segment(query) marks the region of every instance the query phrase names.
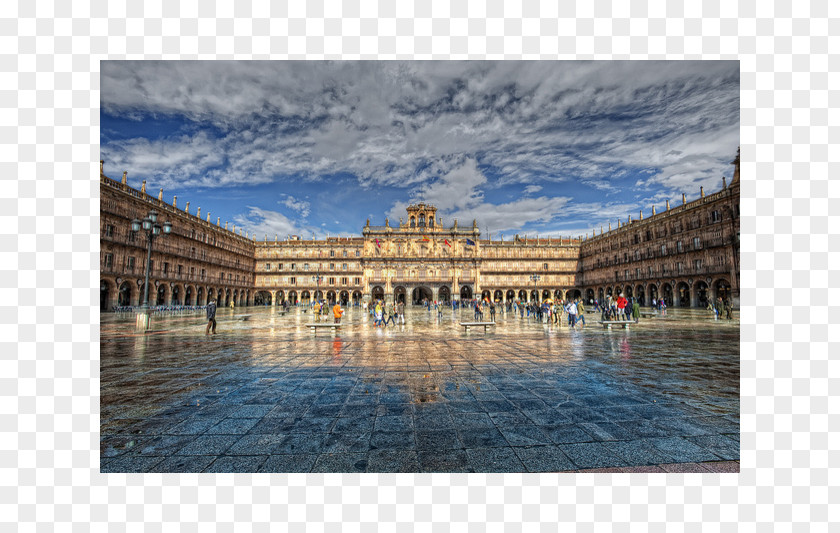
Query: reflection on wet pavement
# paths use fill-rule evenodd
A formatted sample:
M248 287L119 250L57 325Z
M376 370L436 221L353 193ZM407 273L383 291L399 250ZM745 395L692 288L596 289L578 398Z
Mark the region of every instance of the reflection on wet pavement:
M275 307L219 309L217 335L206 336L202 313L153 317L154 333L135 333L133 315L101 314L101 468L105 472L527 472L599 469L634 471L668 471L675 463L704 464L705 470L737 468L739 457L739 321L716 321L702 310L668 310L667 315L645 318L628 330L603 330L591 313L584 328L541 324L500 312L495 330L464 332L457 322L472 320L472 311L434 313L419 309L407 310L407 325L375 328L368 314L349 308L338 332L310 332L311 313L296 309L282 316Z

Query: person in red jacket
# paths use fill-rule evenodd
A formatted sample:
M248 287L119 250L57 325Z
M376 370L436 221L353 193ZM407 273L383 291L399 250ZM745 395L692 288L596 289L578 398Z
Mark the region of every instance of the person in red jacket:
M627 305L627 301L625 297L624 299L623 293L620 293L616 303L618 308L618 315L617 319L621 320L625 320L625 308Z

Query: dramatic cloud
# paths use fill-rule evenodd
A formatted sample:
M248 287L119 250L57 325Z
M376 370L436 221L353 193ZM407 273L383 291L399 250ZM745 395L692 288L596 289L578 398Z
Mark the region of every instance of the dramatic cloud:
M597 194L619 205L634 186L649 197L673 195L720 183L739 144L739 67L737 61L617 62L370 61L322 62L234 62L104 61L101 74L102 158L117 168L148 180L151 187L217 188L279 184L287 188L348 177L362 190L403 189L402 199L381 206L381 213L396 219L410 200L434 203L444 216L468 218L493 209L495 219L526 220L513 212L532 211L529 221L551 222L558 215L547 212L581 201L580 194ZM521 204L525 199L487 201L492 192L513 186L519 195L542 194L543 204ZM280 203L304 218L321 208L314 197L303 203L293 195L281 198ZM521 228L508 222L497 227Z

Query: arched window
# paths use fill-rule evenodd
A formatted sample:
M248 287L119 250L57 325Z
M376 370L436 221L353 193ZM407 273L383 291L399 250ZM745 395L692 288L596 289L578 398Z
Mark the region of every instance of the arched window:
M410 227L414 228L415 226L415 219L413 215L411 218L410 216Z
M419 217L419 221L418 225L421 227L425 227L425 215L421 214Z
M434 227L434 217L430 217L429 220L429 225L430 227Z

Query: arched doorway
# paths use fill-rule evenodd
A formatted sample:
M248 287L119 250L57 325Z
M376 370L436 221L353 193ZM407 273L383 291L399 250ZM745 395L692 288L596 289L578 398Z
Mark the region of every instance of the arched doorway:
M254 303L259 306L264 306L271 305L272 299L271 293L267 291L260 291L256 293Z
M199 287L197 290L196 295L196 304L197 306L201 306L205 305L205 298L204 291L205 291L203 287Z
M580 299L582 295L580 290L578 289L571 289L566 292L566 299L569 300L575 300Z
M633 287L630 285L626 285L623 290L625 296L628 300L634 296L634 294Z
M411 296L413 305L417 305L422 304L424 300L431 301L433 300L433 294L430 288L423 286L414 289Z
M626 298L628 294L624 292L622 288L620 286L616 286L614 289L613 294L616 298L620 295L622 295Z
M690 307L691 297L690 292L690 288L687 283L683 282L679 282L677 286L677 290L678 304L679 307Z
M645 305L645 291L643 286L639 284L636 288L635 293L635 297L639 303L639 305Z
M606 290L606 297L608 298L613 296L613 291L612 287L608 287Z
M349 298L350 298L348 291L344 290L340 292L339 297L339 301L342 306L347 306L349 302Z
M604 294L604 290L603 288L599 288L598 291L598 299L600 303L603 303L604 299L605 299Z
M291 305L297 305L298 303L298 296L296 292L297 291L290 291L288 294L288 299Z
M555 301L559 301L563 300L563 295L564 293L562 289L556 289L554 292L553 297Z
M231 297L231 290L229 289L228 288L225 292L225 307L228 307L230 303Z
M440 300L444 302L449 302L451 299L450 288L447 286L443 286L438 289L439 298Z
M357 290L352 292L352 299L353 305L359 305L362 299L362 295L360 291Z
M724 301L729 300L731 301L731 287L729 283L724 279L719 279L713 284L714 290L714 298L716 299L719 297L723 299Z
M655 305L658 301L659 297L658 290L657 286L654 284L650 284L648 288L649 301L651 302L651 305Z
M166 299L166 285L162 282L158 287L157 292L156 305L161 306L165 305Z
M130 306L132 293L131 292L131 285L127 280L120 285L118 296L118 306Z
M327 300L332 306L336 301L336 292L330 289L327 293Z
M186 286L185 290L184 301L184 305L186 306L190 306L194 305L193 301L193 297L194 291L192 286Z
M397 286L394 290L394 298L395 302L400 303L398 302L406 303L406 291L405 287L401 286Z
M586 299L587 301L590 305L594 303L595 296L594 289L591 289L591 288L586 290Z
M666 306L670 307L674 307L674 299L673 288L670 283L665 283L662 287L662 298L665 302Z
M523 289L524 290L519 290L517 297L517 299L521 301L525 301L527 298L527 292Z
M700 280L694 283L695 294L695 298L694 300L697 307L705 308L709 304L710 300L709 287L707 283L702 280Z
M107 311L109 308L109 304L110 292L109 283L104 280L101 280L100 285L100 311Z
M173 287L172 294L171 304L174 305L181 305L181 292L180 287L176 285L176 286Z
M496 290L493 294L493 301L496 302L501 302L503 298L503 292L500 290Z
M531 290L530 293L530 301L535 303L538 297L538 293L537 290Z
M547 289L546 289L542 291L541 297L541 301L544 301L550 298L551 298L551 291Z
M506 293L506 299L508 302L512 301L516 298L516 294L514 290L508 290Z
M382 287L377 285L372 288L371 293L372 300L375 301L384 300L384 291Z
M486 289L482 291L481 296L481 300L484 301L488 301L491 297L491 291Z
M463 300L470 300L473 298L473 294L472 289L469 285L463 285L460 290L460 299Z
M208 304L211 300L215 299L216 295L215 290L212 288L208 288L207 292L207 296L205 304Z
M308 305L310 304L311 296L309 290L305 290L301 292L301 296L300 296L302 304Z
M278 290L275 294L275 300L274 298L275 305L282 305L285 300L285 294L283 290Z
M322 291L320 290L316 290L314 293L314 299L318 301L320 301L324 299L324 295Z

